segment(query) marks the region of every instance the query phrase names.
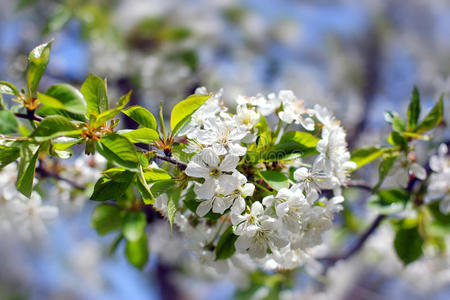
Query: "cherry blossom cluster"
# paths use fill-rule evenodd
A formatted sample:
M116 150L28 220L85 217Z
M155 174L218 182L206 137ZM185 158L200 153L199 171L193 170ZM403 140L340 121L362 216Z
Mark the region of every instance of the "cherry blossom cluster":
M440 209L443 214L448 214L450 211L450 157L448 152L448 148L446 144L441 144L436 155L434 155L431 157L429 162L432 172L429 179L428 191L426 201L429 202L437 200L441 200L439 206Z
M350 171L356 167L347 151L346 134L340 124L327 109L317 105L312 109L307 108L291 91L281 91L276 95L245 97L237 97L235 113L231 113L222 103L221 92L215 94L193 114L191 121L183 130L189 141L184 151L190 156L185 173L190 180L187 190L192 187L196 197L197 205L195 212L188 209L177 212L175 222L191 241L192 247L204 263L226 270L229 263L240 266L243 260L270 269L291 269L303 264L308 257L308 249L322 243L321 234L331 228L334 213L339 212L343 199L340 188L345 185ZM280 137L291 129L316 134L319 138L315 147L315 155L307 157L291 156L278 161L250 163L246 162L246 152L261 141L262 117L267 122L278 121L276 143ZM230 259L218 260L214 251L218 239L230 225L236 238L234 244L236 251ZM289 178L287 186L275 188L258 176L259 172L270 170L276 165L277 171ZM167 214L167 195L161 195L155 205L163 214ZM210 216L218 214L220 218L212 222ZM196 93L207 93L202 87Z

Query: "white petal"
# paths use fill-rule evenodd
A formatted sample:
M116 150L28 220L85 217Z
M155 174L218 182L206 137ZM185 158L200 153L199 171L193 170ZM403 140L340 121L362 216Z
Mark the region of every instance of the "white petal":
M287 201L276 206L276 213L280 218L286 215L289 211L289 205Z
M315 125L313 119L309 118L305 118L307 119L299 119L301 120L300 122L303 127L308 131L310 131L314 130Z
M212 149L208 148L206 149L204 149L201 154L202 160L210 167L217 167L220 161L219 157L218 156Z
M232 202L229 198L223 197L215 197L213 203L213 212L216 213L223 214L225 210L229 208L231 206Z
M253 203L251 209L251 213L255 215L259 215L262 214L264 209L263 208L262 204L258 201L257 201Z
M200 199L211 199L214 195L217 185L216 180L212 179L206 179L204 183L199 186L196 186L195 189L194 189L197 195Z
M205 200L200 203L196 210L197 215L199 215L201 217L205 216L211 209L211 204L212 200Z
M239 198L236 198L231 208L231 212L234 214L241 214L245 209L245 204L246 206L245 200L241 197L237 197Z
M227 195L233 192L233 191L237 189L238 185L239 185L238 178L232 175L222 174L218 179L220 191L223 192L224 195Z
M225 157L220 165L219 169L223 172L233 172L238 164L239 162L239 157L232 155L225 156Z
M418 179L423 180L426 178L426 171L421 165L417 163L413 163L412 165L411 163L410 169L412 172Z
M191 161L192 162L189 162L187 167L185 171L188 176L200 178L208 178L209 176L209 169L201 166L200 165L196 163Z
M302 181L306 179L308 177L309 173L308 169L304 167L301 167L295 171L293 175L295 180L298 181Z
M251 244L249 251L249 253L252 257L259 258L263 258L266 256L267 252L267 245L265 242L261 241L262 242L258 241L256 242Z
M240 252L246 252L249 247L250 247L251 243L251 239L246 235L240 235L237 239L235 243L235 245L236 249Z
M250 183L246 183L243 187L242 189L242 193L246 196L252 196L254 192L255 188L254 184Z
M246 154L247 150L247 148L242 146L237 143L229 143L228 146L230 150L230 154L232 154L238 156L242 156Z

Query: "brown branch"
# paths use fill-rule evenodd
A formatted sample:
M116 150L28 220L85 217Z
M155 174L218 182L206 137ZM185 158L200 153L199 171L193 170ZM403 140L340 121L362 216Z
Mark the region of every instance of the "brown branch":
M372 191L372 186L371 188L370 184L363 180L352 180L347 183L347 187L351 187L358 188L369 191Z
M26 119L32 121L39 121L39 122L43 120L43 118L34 114L35 113L29 114L15 113L15 116L21 118Z
M325 271L330 267L334 265L337 261L341 260L345 260L351 257L359 251L363 247L365 243L371 235L375 233L376 229L380 226L381 222L386 218L386 215L379 214L374 220L370 226L347 251L340 255L325 257L318 260L325 263Z
M175 159L171 156L169 156L165 154L163 155L157 153L152 157L155 159L162 160L171 163L175 165L182 171L183 171L187 168L187 164L183 162L181 162ZM155 147L151 146L153 145L143 144L136 144L137 147L148 151Z
M86 190L85 186L83 186L67 178L63 177L58 173L48 169L41 164L36 168L36 171L40 176L46 178L44 177L52 178L65 182L69 184L73 187L80 190Z

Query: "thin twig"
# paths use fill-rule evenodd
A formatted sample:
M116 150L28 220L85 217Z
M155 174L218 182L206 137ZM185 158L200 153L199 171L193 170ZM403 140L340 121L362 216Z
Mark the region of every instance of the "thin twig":
M187 168L187 164L179 161L175 159L172 157L165 155L166 154L162 155L157 153L152 157L155 159L157 159L165 161L171 163L175 165L182 171L183 171ZM140 148L148 151L154 149L155 149L152 145L144 144L136 144L136 146Z
M39 116L33 114L33 115L24 114L20 113L15 113L15 116L21 118L26 119L32 121L39 121L39 122L43 120L43 118Z
M374 220L368 229L358 239L347 251L340 255L333 256L320 259L319 260L325 262L325 271L330 267L334 265L337 261L341 260L345 260L351 257L359 251L363 246L368 239L376 230L380 225L382 221L386 218L386 215L379 214Z
M352 180L347 183L347 187L351 187L363 189L369 191L373 190L372 189L372 186L371 188L370 184L363 180Z
M87 188L67 178L63 177L58 173L48 169L43 166L41 165L43 164L38 164L40 165L36 168L36 172L42 177L48 177L53 178L58 180L63 181L69 184L73 187L80 190L84 190Z

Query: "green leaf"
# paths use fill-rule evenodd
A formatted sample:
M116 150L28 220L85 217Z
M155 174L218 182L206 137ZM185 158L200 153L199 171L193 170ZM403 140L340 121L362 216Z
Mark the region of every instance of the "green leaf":
M366 147L358 148L351 153L351 158L349 159L357 164L357 169L369 163L370 163L380 157L386 150L385 148L376 146L368 146Z
M390 144L395 146L395 145L399 146L404 150L406 150L408 147L408 142L404 136L400 133L396 131L392 131L388 138L388 141Z
M146 182L150 183L158 181L172 180L172 176L166 171L162 169L156 168L149 168L144 170L144 177L146 181Z
M169 222L172 230L173 223L176 213L178 209L180 196L181 194L181 188L176 188L172 190L168 193L167 211Z
M60 116L49 116L42 120L39 124L37 128L32 132L31 137L38 141L43 141L51 139L55 137L62 136L76 136L81 134L81 129L78 129L76 125L69 120L64 117Z
M374 186L373 191L376 191L381 185L388 174L394 163L397 158L397 156L389 156L384 158L379 167L379 178L378 183Z
M122 130L118 132L121 135L126 137L133 143L150 143L160 138L158 132L153 129L147 128L139 128L135 130Z
M421 110L420 99L420 94L418 89L415 85L411 95L411 100L408 109L407 118L408 122L407 127L408 131L415 131L416 126L420 115Z
M387 215L390 214L397 213L404 210L405 206L410 198L409 193L402 189L396 188L392 188L390 189L386 189L382 190L377 193L372 197L369 203L369 207L376 210L378 213Z
M172 134L175 136L190 119L191 115L206 102L207 99L209 99L211 95L203 95L195 94L190 96L184 100L178 103L173 109L171 113L171 117L170 122Z
M40 81L44 73L48 63L50 54L50 49L52 44L52 40L50 42L40 45L33 49L30 53L28 57L27 75L27 79L28 89L30 95L34 93L37 88Z
M116 175L115 179L111 179L106 177L101 177L95 184L93 193L90 198L90 200L99 201L116 200L122 196L126 191L128 187L131 183L133 179L134 175L132 172L126 171L118 175Z
M167 193L171 191L175 185L175 182L172 180L166 180L162 181L158 181L152 185L151 190L151 191L155 198L163 194Z
M20 157L21 157L18 168L19 168L17 180L16 185L17 189L24 195L29 198L31 195L33 186L33 182L35 173L36 165L39 153L39 146L32 144L24 144L20 149Z
M276 171L270 171L272 170L268 171L261 171L260 173L266 183L275 190L277 191L283 188L287 188L289 187L289 183L288 179L285 175L280 172Z
M0 81L0 94L5 94L9 95L18 96L19 94L19 93L16 87L12 84L8 82L2 81Z
M146 216L144 212L141 211L137 212L128 212L125 216L123 220L123 233L128 241L134 242L140 239L143 234L145 234Z
M393 203L400 203L398 202L404 203L408 202L409 198L410 198L410 194L403 189L397 188L390 188L392 189L388 189L380 190L377 194L379 198L380 204L385 205L390 205Z
M120 229L122 222L121 215L120 217L121 210L116 206L111 205L107 204L100 204L94 210L91 222L91 226L97 230L98 234L103 235L119 229Z
M234 235L233 231L232 226L229 226L225 232L223 233L218 242L215 251L216 256L216 260L225 259L226 259L232 256L235 252L235 242L238 237L239 236Z
M7 165L15 161L19 158L20 154L20 150L19 148L11 147L0 145L0 170L4 168Z
M157 130L157 122L155 118L151 112L144 108L140 106L132 106L122 111L123 113L132 119L141 126L155 130Z
M141 165L139 167L138 179L137 186L140 193L145 204L150 204L154 203L155 200L151 190L148 185L145 178L144 172Z
M402 132L406 131L406 126L402 118L398 116L394 116L392 123L392 127L394 131Z
M133 145L127 138L115 133L114 133L104 136L96 143L98 152L109 160L114 162L120 166L134 171L138 171L138 164L139 160L137 156L136 151Z
M444 108L443 101L443 94L440 98L440 99L432 109L416 128L416 130L415 131L419 133L424 132L430 130L440 123L443 117Z
M129 93L121 97L117 105L114 109L110 109L104 112L97 116L95 122L95 126L99 126L103 124L107 121L113 118L127 105L130 100L131 95L133 91L129 91Z
M67 84L56 84L48 88L45 94L38 93L38 98L40 102L44 105L55 109L59 109L67 111L75 114L79 114L86 115L86 101L81 93L75 88Z
M90 74L87 79L83 83L81 88L81 92L86 100L87 104L87 115L97 115L102 113L108 110L109 106L108 101L106 81L97 76L93 74Z
M262 156L263 160L268 161L277 161L285 159L291 155L296 154L302 157L317 154L316 146L319 139L309 133L305 132L294 131L290 131L283 135L278 144L267 150Z
M146 264L148 260L149 254L147 236L144 233L139 240L133 242L128 240L125 247L125 254L129 262L138 269L142 269Z
M398 257L400 258L405 265L407 265L421 257L423 253L422 249L423 241L419 233L417 226L410 228L400 228L396 233L394 243L394 247Z
M16 118L13 113L7 110L0 110L0 133L3 134L7 134L16 133L18 130L18 124Z

